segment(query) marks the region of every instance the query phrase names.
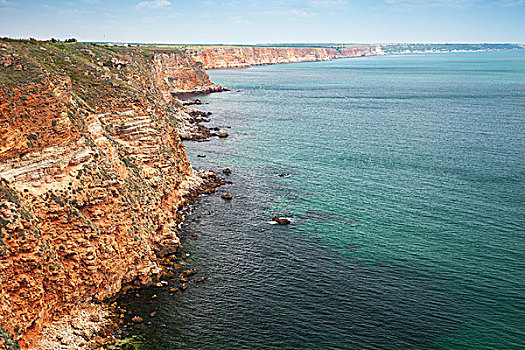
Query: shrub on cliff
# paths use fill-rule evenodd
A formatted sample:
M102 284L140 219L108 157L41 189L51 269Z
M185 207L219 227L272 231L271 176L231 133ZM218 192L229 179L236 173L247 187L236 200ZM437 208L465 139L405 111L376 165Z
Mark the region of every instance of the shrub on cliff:
M12 338L4 328L0 327L0 347L1 349L12 350L19 350L20 346L17 341Z

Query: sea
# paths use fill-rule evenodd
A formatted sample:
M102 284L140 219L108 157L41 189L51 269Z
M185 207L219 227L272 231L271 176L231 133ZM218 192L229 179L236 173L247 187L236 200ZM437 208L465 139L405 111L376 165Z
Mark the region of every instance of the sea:
M182 226L181 265L199 271L193 278L207 277L206 282L189 282L187 291L171 293L165 288L152 287L120 297L118 303L127 311L121 331L137 349L525 349L525 50L513 51L393 55L210 71L211 80L232 90L200 97L202 110L214 112L207 126L224 128L231 135L225 139L213 138L208 142L186 142L186 150L194 169L214 170L233 182L196 201ZM290 225L275 225L273 216L290 218ZM129 320L134 316L142 316L145 322L135 325ZM220 198L226 191L235 195L231 201ZM230 175L221 174L224 167L232 170ZM169 286L181 285L175 278Z

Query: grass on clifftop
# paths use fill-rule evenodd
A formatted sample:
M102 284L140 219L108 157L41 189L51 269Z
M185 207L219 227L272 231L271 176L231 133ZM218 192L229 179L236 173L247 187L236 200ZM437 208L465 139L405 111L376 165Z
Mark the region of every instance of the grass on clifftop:
M131 98L136 91L143 88L138 82L144 82L155 53L159 52L174 53L185 56L180 50L173 48L125 47L73 42L74 43L28 40L16 40L4 38L0 40L0 87L8 96L14 88L22 89L26 87L44 82L48 80L56 86L64 83L69 77L71 81L71 89L74 96L84 101L90 108L95 109L99 103L105 103L110 100L115 101Z

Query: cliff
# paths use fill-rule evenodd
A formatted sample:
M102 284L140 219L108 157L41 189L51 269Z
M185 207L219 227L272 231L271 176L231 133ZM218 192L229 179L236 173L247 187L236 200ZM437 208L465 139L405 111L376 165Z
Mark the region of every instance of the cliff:
M187 115L172 97L182 92L221 90L212 83L200 65L179 51L162 52L138 48L105 47L95 45L3 40L0 45L0 348L15 340L25 348L33 344L43 326L82 309L88 303L113 296L125 286L147 286L161 271L156 259L178 248L177 224L180 220L179 210L198 188L216 182L214 174L194 174L177 131Z
M379 48L375 46L367 46L343 48L327 47L266 47L262 46L252 47L230 46L191 46L182 48L183 52L194 59L194 60L203 64L205 69L242 68L257 65L261 65L302 62L325 61L334 59L375 55L381 53Z
M222 181L213 173L195 173L188 162L181 138L199 140L211 136L225 136L224 130L217 134L200 124L204 120L198 111L184 107L176 97L186 93L204 93L224 90L222 86L211 83L203 68L245 67L252 65L325 60L376 54L373 47L345 48L196 47L180 49L143 46L134 48L85 44L5 40L0 43L0 348L15 348L18 341L24 349L34 345L45 325L75 323L75 314L82 323L91 322L85 311L91 302L98 302L114 296L124 288L148 285L163 272L157 259L179 248L177 227L181 219L180 209L199 191L208 191Z

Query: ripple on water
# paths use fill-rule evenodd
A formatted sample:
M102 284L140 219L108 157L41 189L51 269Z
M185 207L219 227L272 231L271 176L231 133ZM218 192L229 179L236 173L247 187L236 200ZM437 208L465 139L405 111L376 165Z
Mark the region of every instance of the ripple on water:
M184 263L209 279L199 284L191 282L187 291L170 296L168 291L153 288L142 291L139 298L129 294L120 300L131 316L141 314L147 323L123 329L127 335L136 335L144 349L466 349L512 349L525 345L524 275L525 205L525 119L525 63L523 52L386 57L212 72L212 79L243 93L212 94L201 98L213 112L212 124L232 126L229 140L212 140L208 143L186 143L190 159L196 168L232 169L231 184L220 190L235 194L232 202L224 202L219 195L204 196L182 228L184 250L192 254ZM291 217L292 225L268 225L273 215Z

